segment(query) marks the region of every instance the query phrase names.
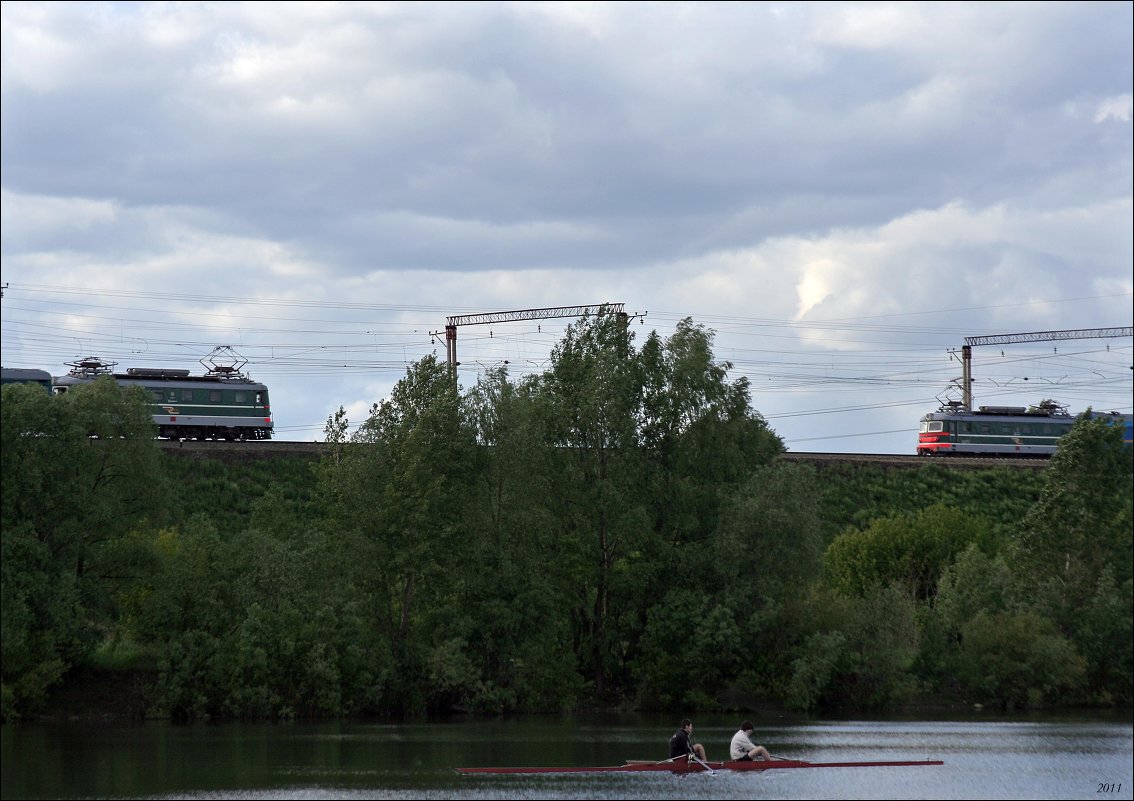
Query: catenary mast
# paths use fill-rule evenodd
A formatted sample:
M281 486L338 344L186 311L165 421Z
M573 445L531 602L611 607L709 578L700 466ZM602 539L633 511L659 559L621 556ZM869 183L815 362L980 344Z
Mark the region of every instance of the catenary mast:
M456 378L457 356L457 327L463 325L479 325L530 320L536 320L604 314L616 314L625 327L629 321L629 315L625 312L623 303L603 303L597 304L529 309L509 311L482 313L447 317L444 334L448 367L455 381ZM439 336L441 332L432 332L432 336Z
M1080 329L1008 334L972 337L966 337L962 352L962 397L963 409L972 410L972 373L971 369L972 347L976 346L1048 341L1057 341L1096 338L1113 338L1134 336L1134 330L1130 327L1114 327L1110 328Z

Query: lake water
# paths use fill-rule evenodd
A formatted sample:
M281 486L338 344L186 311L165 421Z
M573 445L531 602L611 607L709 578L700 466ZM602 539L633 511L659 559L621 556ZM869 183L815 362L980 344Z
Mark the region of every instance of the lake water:
M815 761L940 759L943 766L849 768L685 775L659 774L565 774L526 776L460 776L453 769L459 766L553 766L616 765L627 759L662 759L677 721L643 716L555 716L407 724L378 723L200 724L183 726L154 722L136 725L74 723L6 725L0 731L2 798L208 798L398 799L423 798L516 799L568 798L685 799L1015 799L1132 799L1132 725L1129 718L985 719L922 721L769 721L757 717L754 739L777 755ZM722 759L740 719L696 716L693 740L704 743L710 759Z

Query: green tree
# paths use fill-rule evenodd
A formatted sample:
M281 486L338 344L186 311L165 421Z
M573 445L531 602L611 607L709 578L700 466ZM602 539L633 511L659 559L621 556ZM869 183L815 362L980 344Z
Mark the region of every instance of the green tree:
M359 556L374 620L395 667L381 693L385 709L408 714L426 709L431 692L424 666L429 650L426 622L432 614L453 606L455 595L449 574L460 567L468 539L463 517L475 445L473 434L462 421L457 391L448 368L431 355L412 365L385 401L377 404L351 440L355 446L336 453L339 463L325 466L322 475L330 502L330 526L360 546Z
M1122 428L1105 416L1093 417L1088 409L1062 439L1046 473L1041 497L1021 522L1011 549L1012 564L1067 632L1074 628L1078 610L1093 596L1098 580L1108 569L1119 587L1134 577L1132 538L1134 530L1134 499L1130 490L1134 479L1134 454L1129 444L1124 444Z
M823 548L822 523L819 513L820 482L814 468L804 464L778 462L755 470L747 482L738 489L721 516L720 528L713 542L713 561L717 570L717 586L746 600L746 606L752 608L806 594L808 587L821 576Z
M879 583L901 582L913 598L924 600L936 596L938 579L959 553L973 542L987 549L993 540L993 530L989 521L956 508L936 504L911 515L895 515L873 520L865 529L847 531L837 537L828 548L824 558L824 565L828 581L841 592L860 595Z
M1060 632L1086 660L1086 690L1097 699L1129 697L1132 684L1129 598L1134 579L1132 536L1134 529L1134 499L1130 490L1134 479L1134 454L1130 445L1123 442L1123 428L1107 416L1094 416L1088 411L1079 417L1052 459L1039 500L1021 521L1008 553L1010 564L1030 599L1030 606L1037 614L1054 622Z
M921 608L920 615L923 635L921 644L920 667L923 677L943 692L956 693L960 688L957 680L963 631L971 620L981 613L996 615L1023 607L1023 597L1011 570L1001 555L985 553L976 543L969 545L942 574L935 600Z
M734 676L741 661L741 635L734 610L711 597L685 588L675 587L657 604L650 609L635 669L639 683L639 698L643 706L665 709L681 706L687 708L716 708L713 699Z
M627 620L627 653L636 674L644 680L643 697L655 704L672 695L703 708L725 683L732 687L747 663L736 655L747 644L742 636L727 647L690 647L691 642L709 643L723 630L739 633L734 602L746 610L747 583L745 554L728 553L722 566L720 553L740 543L721 543L721 531L730 531L733 498L745 498L755 487L749 478L768 464L784 447L751 406L747 378L729 380L730 363L713 358L714 332L685 318L667 339L651 332L639 354L642 400L638 428L644 462L641 491L651 527L641 557L629 563L634 579ZM676 685L664 665L686 664L677 658L661 658L663 644L671 641L667 633L679 620L691 626L682 653L695 655L704 665ZM707 604L703 614L694 611Z
M860 596L848 597L819 590L813 600L816 619L824 622L802 643L792 664L792 677L787 689L786 703L801 710L837 707L877 709L906 698L914 691L915 683L911 670L918 651L918 638L915 603L904 586L896 582L885 586L877 584Z
M84 659L115 624L117 598L137 571L139 553L130 532L162 512L162 475L152 421L140 390L123 391L108 377L56 398L33 385L4 385L2 407L2 497L0 509L3 537L3 714L6 719L34 707L70 666Z
M779 693L790 675L790 660L806 629L800 619L813 584L820 577L823 548L823 527L819 512L821 488L815 469L807 465L779 461L758 469L737 489L720 516L717 532L708 550L715 570L710 581L716 597L737 610L739 652L744 655L730 674L739 691L753 693Z
M1123 584L1118 584L1111 569L1107 566L1099 577L1094 594L1079 613L1079 623L1073 638L1078 651L1085 657L1087 666L1086 681L1089 696L1087 700L1093 703L1130 705L1133 693L1132 680L1134 673L1134 637L1131 632L1134 619L1134 582L1128 580Z
M226 679L223 661L225 631L232 631L237 603L236 594L241 582L238 554L222 537L215 524L207 516L199 514L177 526L161 529L151 541L155 565L146 582L141 583L128 609L132 636L156 651L158 664L157 709L178 720L208 717L222 712L223 699L231 686Z
M572 648L571 613L574 604L573 581L565 559L560 524L556 515L560 459L555 449L545 446L546 399L538 393L538 381L528 380L517 386L509 382L506 368L488 371L467 394L463 408L480 444L468 515L469 527L468 559L455 576L460 595L456 610L437 625L452 638L451 645L436 647L434 663L443 666L446 679L435 683L449 686L454 704L485 710L506 711L517 708L552 710L573 706L582 685Z
M561 558L574 577L573 630L577 653L598 694L605 695L624 665L623 639L616 625L624 599L620 597L627 559L644 552L644 540L650 528L640 486L644 471L637 426L641 400L641 384L638 366L625 324L615 315L603 314L573 322L552 352L552 368L538 387L547 411L545 443L556 451L560 466L559 493L555 508L565 545Z
M781 440L771 432L763 418L752 409L747 377L728 381L729 362L717 362L713 355L714 332L687 319L680 321L673 335L664 340L654 331L647 339L640 354L642 385L640 440L650 468L649 496L656 528L664 541L676 546L692 543L707 543L715 532L724 503L756 468L769 464L784 449Z
M972 544L942 576L935 605L925 610L921 670L941 691L1004 707L1027 707L1055 701L1083 700L1080 692L1089 681L1088 662L1070 639L1060 633L1054 622L1038 608L1025 580L1014 574L1002 555L988 555ZM1094 602L1080 610L1081 637L1106 652L1125 636L1129 643L1130 601L1114 594L1111 577L1103 576ZM1128 658L1125 667L1118 663L1107 667L1119 674L1130 665ZM1109 675L1100 676L1099 686L1106 685Z
M1061 635L1051 621L1032 612L1011 612L989 613L981 611L964 626L959 664L960 681L982 701L993 701L1005 708L1019 708L1033 706L1066 692L1073 692L1081 687L1086 671L1086 662L1069 641Z

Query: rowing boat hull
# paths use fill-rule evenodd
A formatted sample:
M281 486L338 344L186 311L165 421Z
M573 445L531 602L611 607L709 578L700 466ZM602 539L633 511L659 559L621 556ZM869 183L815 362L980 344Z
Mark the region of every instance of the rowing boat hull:
M902 767L943 765L940 760L898 761L814 762L783 759L762 761L722 761L701 763L695 762L630 762L616 766L588 767L488 767L456 768L457 772L463 774L529 774L564 773L665 772L680 774L705 772L709 770L755 771L812 768L885 767Z

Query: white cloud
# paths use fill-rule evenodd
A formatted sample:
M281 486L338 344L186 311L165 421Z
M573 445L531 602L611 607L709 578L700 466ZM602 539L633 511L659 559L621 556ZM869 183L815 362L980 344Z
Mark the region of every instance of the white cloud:
M837 374L853 361L888 373L893 348L931 348L903 369L932 385L950 370L944 348L967 334L1119 323L1129 315L1132 278L1131 8L1130 4L186 4L3 4L2 256L5 281L226 298L221 301L87 299L88 311L33 320L15 291L5 297L5 359L55 364L75 346L34 346L22 325L82 330L85 341L170 340L170 361L228 334L257 357L257 370L280 386L278 417L319 424L342 402L361 413L423 353L448 314L615 301L644 312L661 333L686 314L720 329L719 346L761 382L760 405L798 438L827 418L795 423L793 408L862 386ZM473 361L546 361L551 326L462 334L460 351ZM934 394L913 381L915 407ZM814 375L785 377L786 363ZM318 373L321 391L302 383Z
M120 209L114 201L79 198L23 194L0 189L0 217L5 238L13 232L19 232L19 236L87 229L93 226L114 222L119 217Z
M82 43L69 36L67 31L54 28L49 7L28 3L4 4L2 35L2 64L0 84L5 92L15 88L25 87L37 92L45 92L60 86L73 74L83 48Z
M941 28L932 24L928 18L923 4L890 2L870 4L844 4L830 7L827 13L816 15L813 23L815 40L821 43L873 50L905 49L934 44L940 41Z
M1099 103L1094 119L1097 124L1110 120L1127 123L1131 122L1132 114L1132 105L1134 105L1134 96L1128 93L1123 95L1109 98Z

